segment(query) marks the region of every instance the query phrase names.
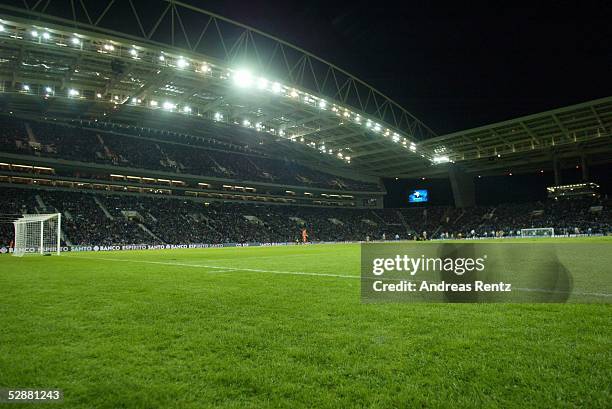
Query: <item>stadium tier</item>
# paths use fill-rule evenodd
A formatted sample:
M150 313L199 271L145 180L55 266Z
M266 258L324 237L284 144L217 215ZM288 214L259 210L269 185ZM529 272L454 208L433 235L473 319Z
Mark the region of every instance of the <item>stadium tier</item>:
M384 236L388 240L430 238L434 239L512 236L518 236L523 228L553 228L556 235L601 234L612 233L612 202L594 198L569 201L505 205L464 209L440 206L406 209L345 209L233 203L204 203L189 199L147 196L135 194L110 194L26 188L4 188L0 205L7 213L62 213L62 235L64 244L71 245L179 244L268 243L294 242L299 240L302 226L309 230L309 239L316 242L381 240ZM13 239L12 225L3 224L1 244L6 247Z
M0 152L20 155L21 163L29 163L45 157L80 162L87 162L117 167L213 177L224 180L260 182L293 186L316 187L334 190L355 191L381 191L380 185L364 182L319 171L298 163L288 158L283 159L266 157L252 153L238 152L237 146L232 152L227 146L194 138L187 135L141 128L127 127L96 123L56 124L48 122L26 121L20 118L3 117L0 121Z

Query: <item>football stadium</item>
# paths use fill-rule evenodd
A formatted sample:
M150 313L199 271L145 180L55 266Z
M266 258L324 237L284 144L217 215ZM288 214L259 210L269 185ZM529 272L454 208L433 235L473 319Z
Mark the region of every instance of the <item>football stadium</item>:
M283 39L205 9L205 2L158 0L34 1L2 1L0 16L0 406L33 407L42 402L65 408L346 407L400 408L555 407L610 408L612 396L612 95L449 133L437 133L389 96L329 61Z

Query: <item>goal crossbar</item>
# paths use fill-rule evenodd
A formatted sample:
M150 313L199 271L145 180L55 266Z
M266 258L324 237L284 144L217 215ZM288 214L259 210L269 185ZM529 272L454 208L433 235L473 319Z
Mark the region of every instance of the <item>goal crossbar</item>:
M27 254L60 254L61 232L61 213L54 213L50 214L27 214L13 221L15 235L13 255L20 256Z

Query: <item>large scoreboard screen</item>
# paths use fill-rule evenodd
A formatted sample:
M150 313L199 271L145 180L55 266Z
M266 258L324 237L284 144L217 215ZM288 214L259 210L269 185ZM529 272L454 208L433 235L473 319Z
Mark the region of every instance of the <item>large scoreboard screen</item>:
M409 195L408 198L409 203L417 203L428 202L428 191L424 189L418 189L416 190L412 190Z

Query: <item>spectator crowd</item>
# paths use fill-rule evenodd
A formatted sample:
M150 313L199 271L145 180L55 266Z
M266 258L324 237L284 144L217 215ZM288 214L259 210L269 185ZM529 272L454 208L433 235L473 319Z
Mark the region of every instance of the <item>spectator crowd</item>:
M302 227L307 229L310 241L355 241L370 240L463 238L512 236L520 234L520 228L554 228L556 234L612 234L612 202L593 198L522 204L509 204L492 207L477 207L462 209L444 206L392 209L352 209L218 202L205 203L178 197L155 197L136 194L96 193L61 190L22 188L3 188L0 204L3 214L62 213L62 236L65 244L81 245L157 244L280 242L292 242L299 240ZM0 227L0 245L7 246L13 238L13 225L3 223Z
M2 117L0 121L0 151L10 153L96 163L108 165L206 176L229 179L236 181L252 181L343 190L380 191L380 187L376 184L337 176L314 169L288 159L271 158L230 149L226 145L195 144L190 140L178 136L172 141L166 135L163 139L152 130L142 129L137 133L131 127L129 133L126 128L96 129L71 126L46 122L29 121L25 123L19 118Z

